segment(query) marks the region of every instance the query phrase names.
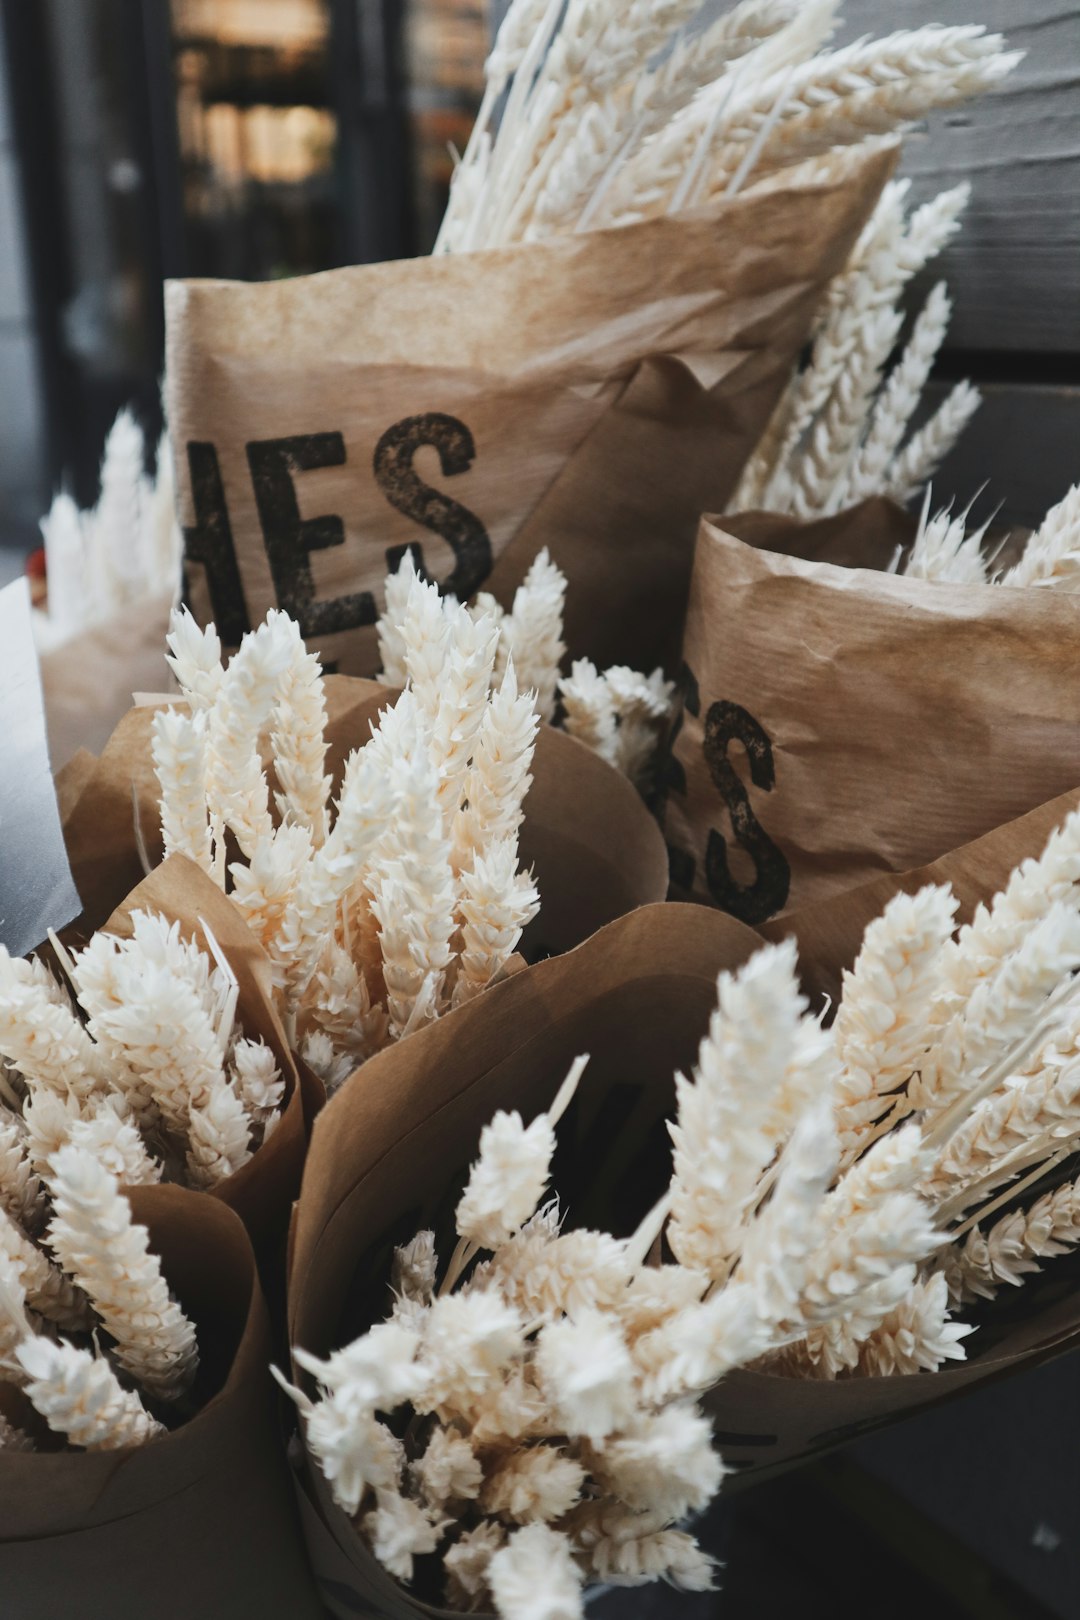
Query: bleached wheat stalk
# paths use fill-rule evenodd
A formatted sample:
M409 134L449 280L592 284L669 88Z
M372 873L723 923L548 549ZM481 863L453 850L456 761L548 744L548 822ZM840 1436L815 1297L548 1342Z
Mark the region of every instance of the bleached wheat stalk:
M902 502L908 500L928 482L954 446L981 404L981 395L975 387L965 381L957 384L923 427L913 434L891 464L883 492Z
M1001 583L1009 586L1051 585L1058 589L1075 590L1080 579L1080 482L1071 488L1062 500L1049 511L1039 528L1029 540L1019 561L1002 576Z
M899 449L945 336L952 307L943 282L934 287L916 321L904 352L891 373L873 409L868 432L853 460L844 494L852 502L876 492L889 463Z
M124 1390L106 1360L84 1349L35 1336L24 1339L15 1352L26 1379L25 1394L53 1431L65 1436L71 1444L89 1450L110 1450L146 1444L165 1432L163 1426L148 1414L136 1392Z
M115 1343L113 1355L117 1363L154 1398L169 1401L177 1400L191 1383L198 1365L194 1326L170 1296L158 1258L149 1252L147 1230L134 1222L126 1199L121 1196L116 1178L101 1167L86 1150L73 1146L62 1149L55 1158L50 1187L54 1207L48 1241L65 1269L85 1292Z

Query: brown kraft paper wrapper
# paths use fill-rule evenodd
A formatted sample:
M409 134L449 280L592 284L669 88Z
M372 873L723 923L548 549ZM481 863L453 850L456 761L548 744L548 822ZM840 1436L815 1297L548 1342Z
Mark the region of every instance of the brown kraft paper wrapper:
M741 966L761 941L734 919L707 908L667 903L624 916L568 955L535 966L366 1065L362 1084L347 1083L316 1122L290 1242L289 1341L323 1355L385 1316L392 1246L433 1225L443 1265L452 1251L452 1213L482 1128L497 1108L518 1108L527 1120L547 1105L574 1056L591 1053L577 1098L561 1124L552 1181L572 1226L599 1226L626 1236L665 1189L670 1172L670 1145L664 1123L674 1108L673 1072L691 1067L715 1003L717 972ZM969 1364L944 1373L826 1383L754 1373L734 1373L706 1398L735 1487L872 1426L1071 1346L1080 1338L1080 1298L1042 1303L1025 1289L1024 1319ZM325 1603L335 1616L367 1613L400 1619L434 1611L402 1588L377 1564L310 1461L298 1486L309 1547Z
M539 734L520 840L522 864L535 870L543 904L522 948L534 955L565 950L577 944L614 917L665 895L667 883L667 858L659 829L634 788L622 774L569 736L542 725ZM100 925L144 874L135 833L136 813L150 861L160 860L159 793L149 746L153 707L130 709L91 773L83 760L72 766L63 794L62 821L73 877L84 907L80 926L87 933ZM373 682L333 676L327 678L327 769L337 790L348 754L366 741L380 710L395 700L396 692Z
M272 283L176 282L166 288L169 405L192 608L232 645L274 605L285 608L341 672L370 676L377 667L374 630L384 577L410 545L431 575L464 600L485 584L505 603L544 544L569 576L568 637L571 653L648 667L676 654L698 515L724 506L790 372L827 282L839 270L891 171L893 152L839 159L827 178L797 170L782 183L699 212L505 250L359 267Z
M196 1393L205 1403L196 1415L169 1435L144 1447L115 1452L21 1453L0 1450L0 1608L5 1620L146 1620L189 1620L194 1614L229 1620L282 1614L294 1620L319 1620L321 1613L302 1545L275 1422L275 1391L269 1375L270 1335L250 1244L236 1215L208 1196L162 1185L129 1192L135 1217L149 1227L152 1249L161 1255L170 1286L196 1323L201 1357Z
M1080 602L1056 592L932 583L880 572L910 532L910 519L879 500L822 522L803 526L762 515L702 520L683 647L685 706L670 765L666 828L677 891L718 905L754 926L801 911L883 875L918 868L1035 808L1080 783Z

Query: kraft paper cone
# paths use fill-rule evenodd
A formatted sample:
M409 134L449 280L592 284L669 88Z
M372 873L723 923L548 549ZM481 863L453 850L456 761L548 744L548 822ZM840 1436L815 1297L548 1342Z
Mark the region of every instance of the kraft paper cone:
M132 933L131 914L138 909L153 911L180 925L181 933L209 954L206 929L210 930L238 980L237 1024L249 1038L262 1040L271 1050L286 1084L280 1122L248 1162L213 1189L211 1195L235 1210L242 1218L263 1258L284 1235L289 1209L299 1189L309 1124L325 1097L322 1086L306 1067L301 1080L273 1003L271 963L241 913L196 864L176 854L157 867L129 895L105 923L106 931L126 938Z
M289 1615L289 1620L318 1620L322 1613L305 1557L275 1426L275 1391L268 1372L272 1344L250 1244L238 1217L215 1199L174 1187L154 1186L129 1192L134 1216L149 1228L152 1250L161 1255L169 1284L197 1325L201 1360L195 1395L205 1403L190 1421L146 1447L115 1452L19 1454L0 1449L0 1608L6 1620L145 1620L187 1620L200 1613L218 1620L249 1620L253 1616Z
M803 346L827 281L841 268L893 165L892 150L843 156L826 177L805 168L704 211L502 250L364 266L258 285L210 281L171 282L166 293L169 409L193 609L232 645L275 604L293 613L308 638L343 672L370 676L378 668L374 629L385 575L409 546L434 578L464 600L486 585L507 605L531 560L545 544L569 577L568 637L571 653L649 667L677 650L698 514L724 507Z
M523 949L533 956L570 949L618 915L665 896L667 885L667 856L660 831L635 789L620 772L566 734L541 726L520 838L522 864L536 871L543 909L527 934ZM160 860L159 793L150 750L153 705L132 708L115 731L94 771L61 818L73 877L84 907L79 926L85 934L99 926L144 875L135 831L137 822L150 862ZM327 767L336 793L348 754L366 742L381 709L394 702L398 693L374 682L330 675L327 679Z
M666 828L679 890L720 906L754 925L785 917L887 874L918 868L1051 800L1080 782L1080 600L1056 592L926 582L881 572L903 532L904 516L879 501L803 529L786 519L706 519L701 524L684 643L685 710L671 760Z

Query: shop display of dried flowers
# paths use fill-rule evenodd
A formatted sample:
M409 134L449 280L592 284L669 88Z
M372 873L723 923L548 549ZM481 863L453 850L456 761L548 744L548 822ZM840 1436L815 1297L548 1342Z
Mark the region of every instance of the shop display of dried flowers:
M764 947L735 974L720 974L717 1005L691 1077L678 1076L671 1189L630 1239L563 1227L558 1201L545 1202L557 1125L587 1061L576 1063L550 1109L526 1126L516 1112L498 1112L486 1128L456 1215L457 1249L440 1265L431 1231L395 1251L390 1318L322 1360L295 1347L294 1360L319 1386L315 1401L295 1389L308 1444L335 1496L387 1569L409 1583L416 1561L439 1550L446 1602L516 1620L580 1613L582 1582L636 1583L662 1577L691 1590L711 1585L711 1566L678 1522L707 1504L724 1473L697 1399L738 1366L803 1378L893 1376L933 1370L964 1355L969 1326L952 1315L959 1304L1021 1280L1080 1235L1075 1184L1063 1186L992 1223L997 1211L1062 1164L1080 1140L1080 1071L1074 1050L1080 1029L1080 811L956 933L956 901L947 885L896 896L868 930L830 1028L811 1013L798 987L793 943Z
M138 1135L130 1125L99 1131L89 1123L32 1168L21 1153L15 1124L0 1128L0 1360L4 1381L17 1387L52 1431L74 1448L112 1450L146 1444L166 1432L170 1422L188 1416L186 1399L199 1365L195 1328L171 1295L158 1258L149 1250L147 1229L134 1220L117 1178L130 1179L123 1155L139 1158ZM0 1415L0 1448L23 1451L36 1449L30 1429Z
M519 870L518 839L538 723L533 692L522 690L511 658L495 683L500 628L488 613L471 614L414 574L404 573L380 629L385 666L405 690L346 762L333 818L325 762L325 698L318 659L306 650L295 622L276 610L246 638L225 669L214 627L201 631L185 612L173 620L170 661L189 707L163 709L154 716L154 761L160 784L165 852L185 854L229 892L271 958L281 1014L298 1049L331 1090L367 1056L480 992L501 974L540 902L530 875ZM268 731L278 819L271 812L271 784L259 748ZM233 839L242 859L230 860L227 839Z

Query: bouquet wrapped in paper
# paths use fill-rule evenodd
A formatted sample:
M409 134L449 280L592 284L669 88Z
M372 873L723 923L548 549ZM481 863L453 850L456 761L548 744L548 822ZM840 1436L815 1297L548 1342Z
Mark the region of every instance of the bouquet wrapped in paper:
M250 1242L238 1217L217 1200L175 1187L149 1186L126 1190L89 1146L68 1146L44 1179L24 1181L19 1208L12 1210L12 1182L5 1178L0 1219L0 1560L4 1613L14 1620L59 1620L75 1612L105 1613L130 1620L152 1613L179 1619L201 1609L227 1618L281 1611L315 1620L321 1611L306 1561L275 1426L273 1387L266 1369L272 1342Z
M799 987L823 968L707 907L644 907L565 957L538 965L368 1066L363 1087L345 1087L316 1125L292 1232L289 1291L294 1396L308 1453L300 1500L320 1589L332 1612L413 1613L433 1603L514 1620L578 1613L590 1583L711 1585L714 1573L685 1522L721 1488L753 1480L867 1428L1075 1345L1080 1324L1067 1256L1080 1234L1072 1155L1080 1132L1076 1058L1080 812L1072 811L1040 850L973 906L942 881L896 893L868 923L829 1027Z
M702 521L683 646L682 703L667 774L666 832L678 887L754 925L780 919L887 874L917 869L1080 784L1080 745L1075 718L1080 691L1073 658L1080 622L1072 581L1080 538L1080 504L1075 490L1053 509L1011 568L1001 563L983 528L966 534L964 515L924 513L920 522L879 498L809 521L758 512Z

